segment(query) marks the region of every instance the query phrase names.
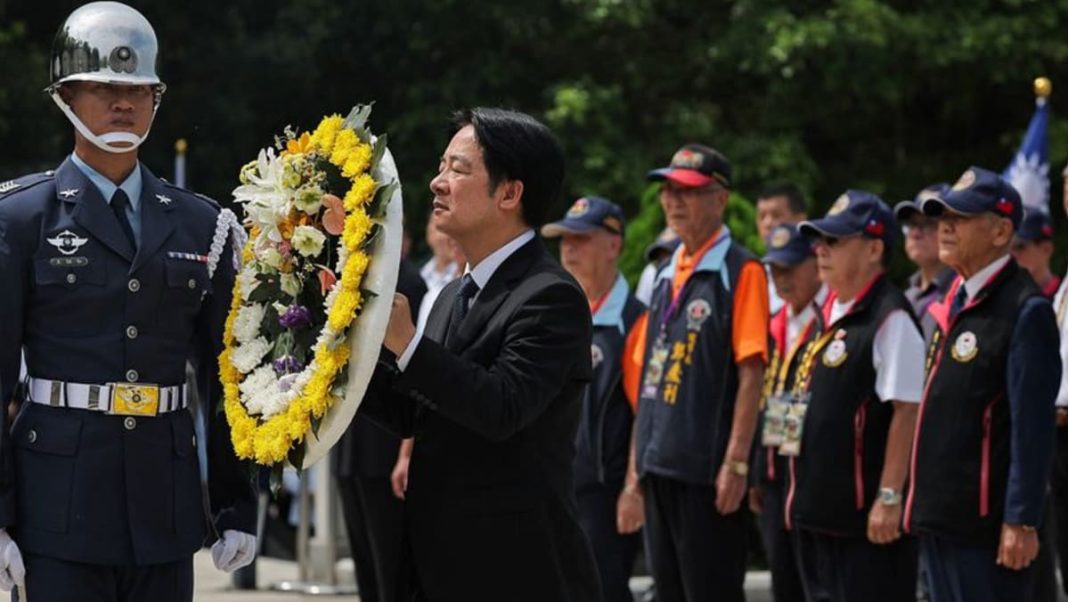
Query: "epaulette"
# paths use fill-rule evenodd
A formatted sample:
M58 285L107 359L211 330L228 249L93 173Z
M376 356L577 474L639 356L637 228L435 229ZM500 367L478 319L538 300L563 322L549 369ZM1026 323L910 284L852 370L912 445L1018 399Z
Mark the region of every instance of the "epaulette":
M162 184L167 187L193 197L195 197L205 202L218 211L222 208L218 202L202 194L182 187L172 183L160 177Z
M31 174L11 180L0 182L0 200L15 192L25 190L44 182L54 179L54 171L50 170L48 171Z

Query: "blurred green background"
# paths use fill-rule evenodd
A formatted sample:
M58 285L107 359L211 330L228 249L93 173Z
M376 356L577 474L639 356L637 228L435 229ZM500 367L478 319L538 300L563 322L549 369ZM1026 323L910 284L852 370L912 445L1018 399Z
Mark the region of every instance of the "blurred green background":
M787 1L759 0L512 0L505 2L442 0L286 0L133 0L155 26L162 45L161 77L170 85L142 159L160 176L171 176L175 139L189 140L189 186L227 203L239 168L287 124L312 128L324 112L345 112L356 102L376 101L372 127L387 132L403 178L408 222L419 247L430 194L426 187L445 143L445 122L450 110L469 105L501 105L531 112L554 127L568 154L568 198L594 193L617 200L632 219L624 268L632 277L641 266L640 253L662 225L654 191L643 181L646 170L666 164L676 148L689 141L717 146L733 160L736 188L729 223L744 240L755 242L751 200L768 183L795 182L806 194L812 212L820 213L847 187L870 189L892 204L934 181L953 180L971 163L1002 170L1014 153L1034 108L1032 79L1045 74L1054 82L1050 136L1053 216L1064 233L1060 172L1068 151L1068 69L1068 0ZM78 2L62 0L0 0L0 180L55 166L72 147L72 129L46 96L48 52L56 29ZM909 270L900 256L893 269L900 278ZM1065 250L1060 248L1054 269L1063 271Z

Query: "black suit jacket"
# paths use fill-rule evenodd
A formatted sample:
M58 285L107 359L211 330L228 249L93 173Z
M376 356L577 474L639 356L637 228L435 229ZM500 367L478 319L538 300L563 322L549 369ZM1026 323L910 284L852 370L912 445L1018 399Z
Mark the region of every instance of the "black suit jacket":
M590 377L591 322L587 299L572 278L551 258L537 238L514 252L489 279L457 332L443 345L459 281L445 287L431 311L425 335L402 373L393 364L381 365L362 411L404 436L416 436L406 499L406 526L412 561L426 598L433 601L480 600L599 602L601 587L589 546L577 522L572 473L574 441L584 388Z

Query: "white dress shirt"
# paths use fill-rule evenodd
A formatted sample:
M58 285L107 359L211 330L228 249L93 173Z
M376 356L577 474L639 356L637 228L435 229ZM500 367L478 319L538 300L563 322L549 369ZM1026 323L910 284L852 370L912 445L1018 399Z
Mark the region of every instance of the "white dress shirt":
M795 314L793 307L787 304L786 306L787 324L785 347L787 350L792 349L794 343L801 334L810 321L814 319L823 306L829 294L829 290L825 284L823 284L812 301L800 312Z
M529 229L499 248L473 267L468 264L464 274L470 273L473 279L480 289L470 301L469 307L474 305L487 284L493 275L506 259L525 244L533 239L535 235L533 229ZM422 333L418 329L416 334L405 350L397 359L398 369L404 371L422 338Z
M1063 281L1055 297L1053 306L1056 311L1060 335L1060 354L1062 365L1062 375L1060 387L1056 399L1056 407L1068 408L1068 275Z
M906 310L898 309L890 312L876 333L873 345L873 366L876 373L875 391L882 402L893 400L909 403L919 403L922 399L924 385L925 345L921 332ZM836 300L832 305L830 323L834 324L837 320L848 313L855 301L841 302Z

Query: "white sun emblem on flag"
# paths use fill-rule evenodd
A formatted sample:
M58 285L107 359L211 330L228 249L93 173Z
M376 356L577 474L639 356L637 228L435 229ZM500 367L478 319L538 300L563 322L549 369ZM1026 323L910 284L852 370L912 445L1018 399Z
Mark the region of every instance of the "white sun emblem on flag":
M1049 214L1049 163L1040 163L1040 156L1036 153L1026 158L1022 153L1018 153L1008 171L1008 179L1020 194L1025 209L1040 211L1045 214Z

